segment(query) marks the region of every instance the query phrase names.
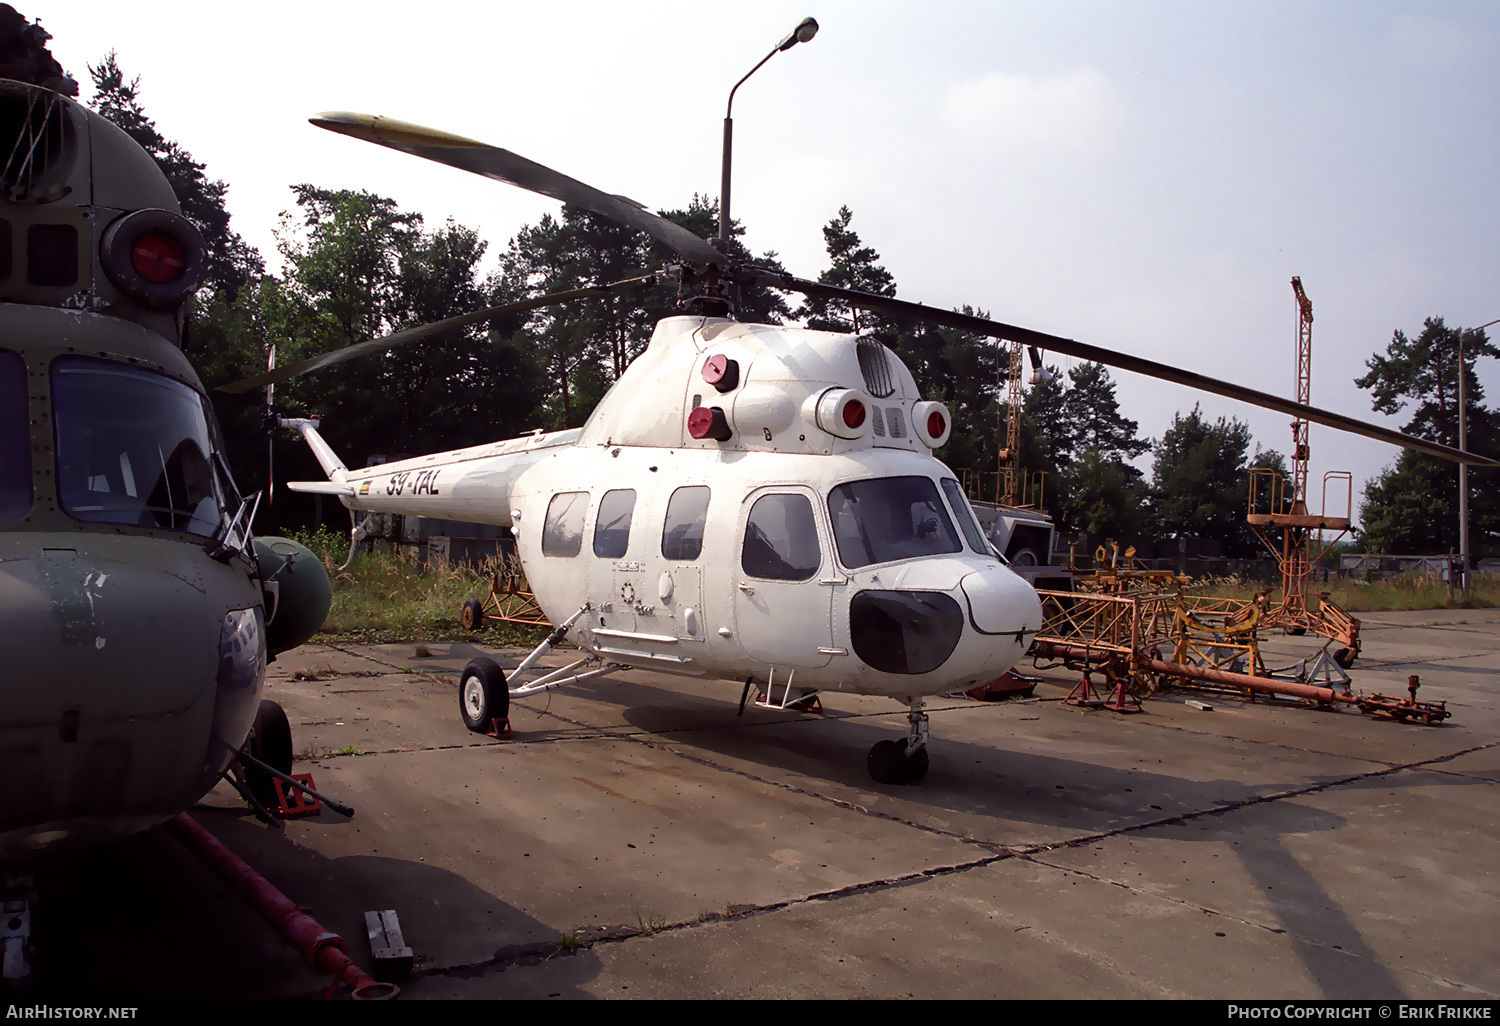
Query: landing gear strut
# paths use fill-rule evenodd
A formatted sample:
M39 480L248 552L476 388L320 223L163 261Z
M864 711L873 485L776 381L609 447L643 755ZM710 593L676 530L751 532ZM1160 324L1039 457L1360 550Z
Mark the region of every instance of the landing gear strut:
M924 779L929 767L929 758L926 746L929 732L928 717L923 710L923 698L909 699L908 719L910 728L908 738L884 740L876 743L868 753L867 768L872 778L879 783L888 784L914 783Z

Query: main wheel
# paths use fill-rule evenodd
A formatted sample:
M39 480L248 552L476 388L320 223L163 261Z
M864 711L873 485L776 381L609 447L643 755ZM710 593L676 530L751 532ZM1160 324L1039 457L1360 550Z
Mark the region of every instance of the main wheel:
M1334 655L1334 661L1342 668L1346 670L1352 667L1355 661L1357 653L1350 648L1345 647L1339 649Z
M492 720L508 718L509 691L504 671L492 659L480 657L467 664L460 677L459 704L462 719L469 730L482 733L488 730Z
M867 768L872 778L879 783L888 784L899 784L905 781L905 768L907 760L905 754L905 739L900 740L885 740L878 742L870 749L867 759Z
M467 630L474 631L481 629L485 621L483 605L479 599L471 597L463 603L460 613L460 622L462 627Z
M293 761L293 744L289 721L284 710L273 700L261 700L248 741L249 755L285 774L290 775ZM273 776L255 766L246 764L244 776L252 794L259 803L269 810L278 804Z

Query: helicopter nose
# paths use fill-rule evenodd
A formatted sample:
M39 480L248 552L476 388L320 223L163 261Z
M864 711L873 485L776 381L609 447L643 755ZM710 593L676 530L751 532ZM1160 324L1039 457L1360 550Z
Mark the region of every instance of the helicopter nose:
M971 622L975 630L985 635L1012 635L1023 641L1022 635L1035 632L1042 623L1041 603L1035 589L1013 572L1002 567L970 573L961 579L960 586L967 603Z

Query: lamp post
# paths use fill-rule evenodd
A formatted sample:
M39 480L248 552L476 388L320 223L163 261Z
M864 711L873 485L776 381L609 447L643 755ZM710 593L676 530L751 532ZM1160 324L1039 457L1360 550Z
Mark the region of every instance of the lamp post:
M778 52L789 49L798 43L810 41L818 31L818 24L815 19L808 17L802 20L789 34L736 84L730 93L724 122L721 182L719 238L718 247L721 252L728 254L730 234L730 190L732 135L732 119L730 113L735 93L739 87L773 56Z
M1464 598L1468 599L1470 583L1467 462L1460 462L1459 473L1460 561L1462 569ZM1458 414L1459 448L1467 452L1466 435L1466 415L1462 342L1463 330L1458 333ZM1471 330L1479 332L1490 326L1500 323L1499 318Z

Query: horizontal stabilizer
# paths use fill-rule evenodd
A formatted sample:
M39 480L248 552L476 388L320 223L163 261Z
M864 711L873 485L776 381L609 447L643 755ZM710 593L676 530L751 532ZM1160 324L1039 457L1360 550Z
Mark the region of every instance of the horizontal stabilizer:
M344 482L324 481L309 481L307 482L288 482L286 486L293 491L307 493L326 494L342 496L354 496L354 487L350 484Z

